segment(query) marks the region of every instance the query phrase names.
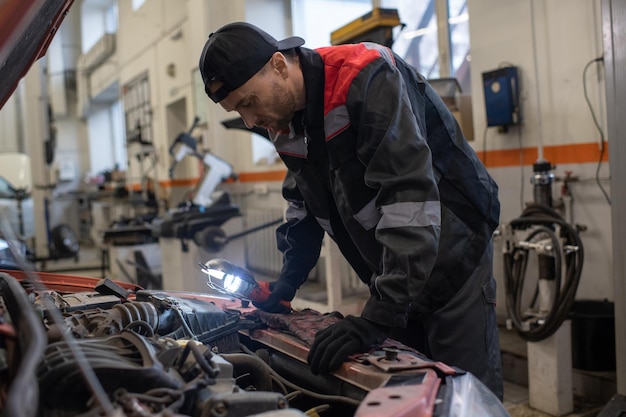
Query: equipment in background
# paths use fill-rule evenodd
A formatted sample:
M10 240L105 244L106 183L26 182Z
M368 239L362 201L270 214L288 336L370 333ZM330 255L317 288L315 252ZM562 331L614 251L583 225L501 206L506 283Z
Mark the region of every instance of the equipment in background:
M393 45L393 29L401 24L397 9L375 8L372 11L356 19L331 33L331 44L334 45L363 42L373 42L390 47Z
M44 266L46 261L70 258L77 258L80 247L79 240L72 228L67 224L62 223L51 227L49 208L51 199L44 197L44 210L48 255L44 257L37 256L33 249L29 247L29 241L35 237L34 225L35 221L32 194L33 187L31 173L31 161L29 156L21 152L0 153L0 212L8 218L13 233L27 248L25 253L29 261L34 263L41 262ZM44 186L39 188L51 189L55 186Z
M508 66L502 68L482 73L483 87L486 108L487 126L497 126L504 132L508 131L508 126L514 125L518 125L521 121L519 98L519 90L518 71L516 66Z
M215 190L223 181L234 177L232 165L208 152L203 153L200 149L198 142L191 134L200 120L197 116L189 130L178 135L168 151L174 159L169 171L170 178L174 179L174 171L177 164L189 155L197 158L203 162L205 170L203 177L195 188L191 199L181 202L176 208L168 210L165 214L155 219L151 224L153 234L158 237L162 258L163 287L170 290L206 292L206 286L201 284L203 274L194 266L208 258L216 256L227 259L239 264L244 262L245 248L242 240L229 244L227 236L243 231L243 223L239 207L231 204L229 194Z
M202 271L208 275L207 285L212 288L220 292L243 300L247 300L255 302L266 302L271 293L269 281L263 281L257 282L252 273L244 268L235 265L228 261L223 259L216 258L210 260L205 263L199 263ZM290 302L285 301L280 301L284 306L291 308Z
M170 179L174 179L174 172L176 165L188 155L195 156L203 162L204 167L210 169L204 176L195 189L191 201L195 205L201 207L207 207L212 205L218 197L215 195L217 187L224 181L231 178L236 179L232 167L229 163L221 159L209 152L201 152L198 148L198 143L196 139L191 136L191 132L195 129L199 121L199 117L195 117L192 125L188 132L181 133L170 146L169 151L174 160L169 170Z
M281 222L281 218L244 230L244 225L239 206L231 204L229 193L215 190L224 181L236 177L230 164L209 152L200 152L198 141L190 135L200 120L196 117L188 132L181 133L170 147L169 153L173 156L174 160L170 168L170 177L173 178L175 166L188 155L194 156L202 161L205 167L205 174L195 189L191 200L182 202L177 208L154 220L151 225L154 235L158 237L162 255L163 275L163 288L176 290L206 292L207 289L201 272L194 266L210 258L222 258L239 265L245 264L245 243L242 237L266 227L272 226Z
M136 284L146 289L162 289L162 275L161 254L158 240L152 233L149 223L141 223L139 217L133 221L124 223L116 222L103 232L102 241L104 249L102 256L102 278L105 278L105 270L109 270L113 279L119 280Z
M32 182L30 166L30 159L28 155L22 153L12 152L0 153L0 208L3 212L2 214L8 218L15 234L18 234L20 239L28 239L33 238L35 234L34 227L34 214L33 203L31 194L32 190Z
M558 212L552 208L552 197L551 188L554 177L551 163L541 160L534 164L534 176L532 180L534 187L534 203L527 206L522 215L505 226L504 268L507 311L509 317L520 336L526 340L535 342L546 339L555 333L569 314L574 301L583 266L584 252L578 229L566 222ZM536 288L528 288L526 274L529 261L537 266Z

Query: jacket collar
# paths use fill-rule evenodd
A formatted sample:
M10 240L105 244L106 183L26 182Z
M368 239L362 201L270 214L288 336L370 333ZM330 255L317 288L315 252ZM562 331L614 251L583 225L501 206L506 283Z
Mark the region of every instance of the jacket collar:
M314 50L300 47L300 63L304 78L306 98L306 105L304 117L304 124L308 130L316 128L323 128L324 120L324 116L323 112L324 106L324 65L321 56Z

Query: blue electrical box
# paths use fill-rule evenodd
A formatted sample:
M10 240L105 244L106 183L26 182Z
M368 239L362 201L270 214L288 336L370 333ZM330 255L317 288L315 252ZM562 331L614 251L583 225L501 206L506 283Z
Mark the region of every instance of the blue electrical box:
M517 67L511 66L482 73L487 119L487 126L503 126L516 125L520 123L519 88Z

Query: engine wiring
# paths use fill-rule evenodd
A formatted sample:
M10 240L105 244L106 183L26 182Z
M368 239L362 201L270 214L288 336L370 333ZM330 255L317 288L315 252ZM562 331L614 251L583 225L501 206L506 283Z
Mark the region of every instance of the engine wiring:
M90 366L88 361L73 335L68 331L62 316L51 299L44 296L42 301L49 311L53 322L62 330L61 334L69 349L76 360L78 369L85 383L88 387L105 415L113 415L115 410L103 387ZM36 274L32 273L21 253L16 247L17 239L14 234L6 216L0 216L0 235L4 236L7 242L9 249L16 260L23 265L23 269L31 282L43 285L38 278Z

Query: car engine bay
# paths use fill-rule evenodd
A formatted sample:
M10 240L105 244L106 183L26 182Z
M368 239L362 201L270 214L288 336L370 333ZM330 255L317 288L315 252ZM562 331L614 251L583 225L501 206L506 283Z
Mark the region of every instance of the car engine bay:
M508 415L499 401L472 375L426 357L390 339L368 353L354 356L331 375L313 375L306 362L308 348L316 330L343 318L338 312L322 314L315 311L295 311L291 314L263 313L241 300L210 294L145 290L131 284L102 279L20 271L5 271L0 274L0 410L5 417L123 416L130 417L160 416L164 417L335 416L415 416Z

